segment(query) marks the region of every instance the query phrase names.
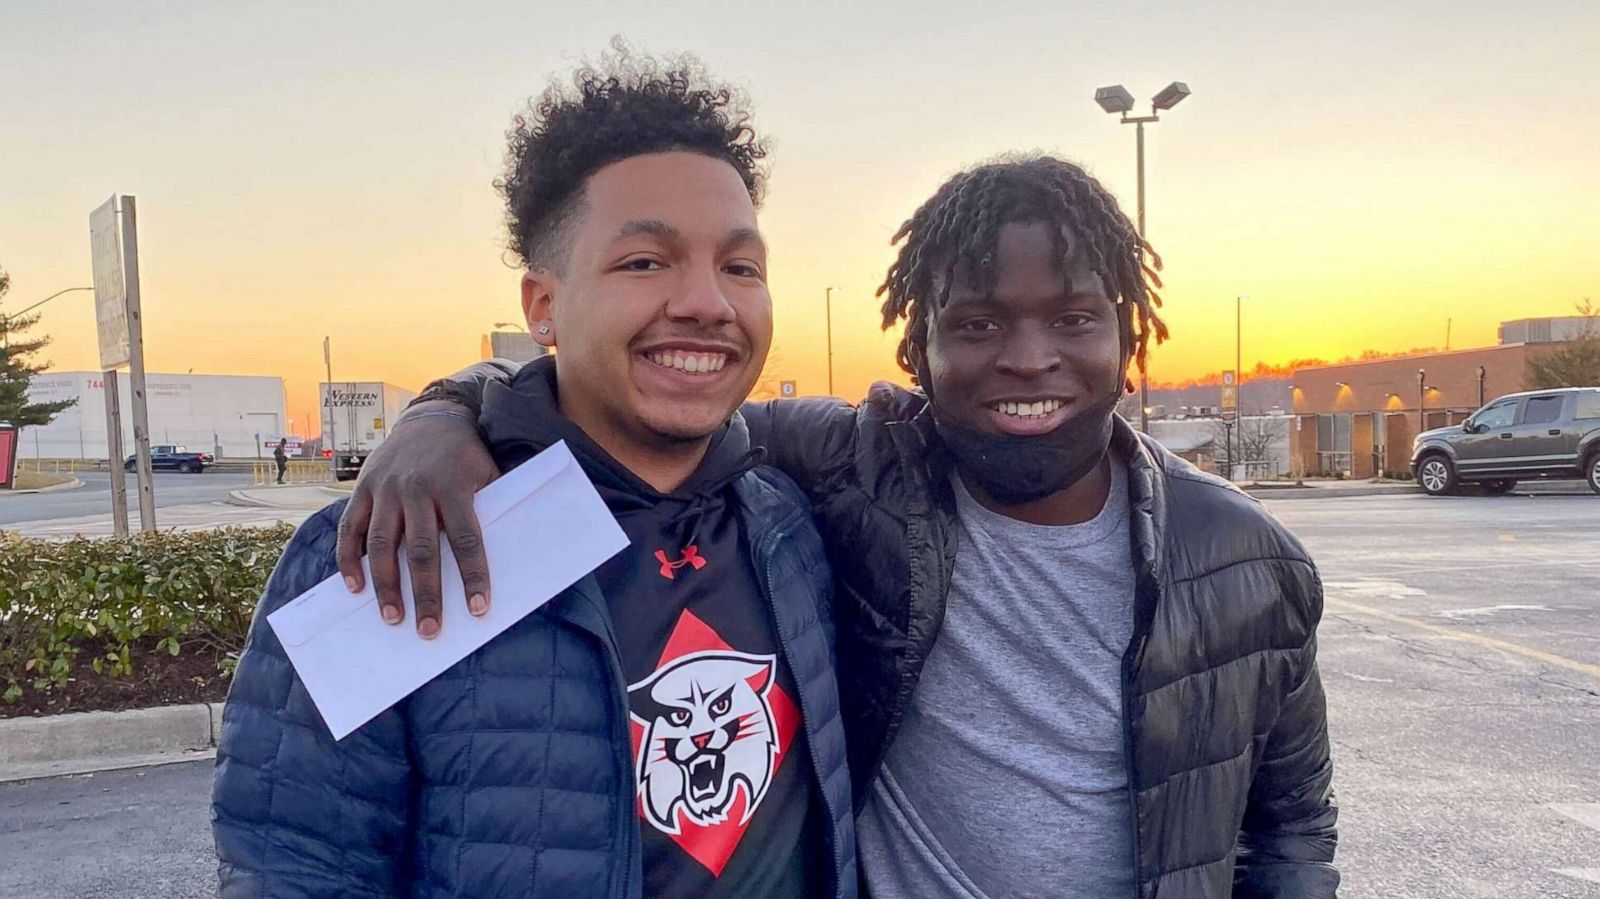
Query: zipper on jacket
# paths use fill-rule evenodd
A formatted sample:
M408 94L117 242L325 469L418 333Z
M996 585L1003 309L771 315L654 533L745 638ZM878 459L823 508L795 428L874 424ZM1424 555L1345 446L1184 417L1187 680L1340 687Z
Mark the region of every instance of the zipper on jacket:
M1139 808L1135 774L1133 719L1133 670L1136 659L1142 655L1149 637L1152 624L1136 612L1140 604L1138 593L1141 588L1136 574L1135 631L1130 640L1129 647L1122 660L1121 673L1124 749L1130 808L1134 895L1135 899L1142 897L1142 876ZM1160 590L1158 585L1148 584L1145 589Z
M922 534L907 534L906 546L914 546L920 542L935 548L938 575L941 582L935 589L941 622L946 611L950 582L946 574L946 542L950 525L940 518L947 514L935 497L935 475L914 455L922 449L907 442L917 435L901 427L890 426L887 430L907 474L922 479L921 490L913 489L908 491L911 506L907 516L908 526L922 527ZM917 661L915 670L902 671L897 679L894 704L868 768L860 777L866 791L870 789L884 763L889 749L903 721L905 710L927 658L925 651ZM910 617L918 605L917 596L912 596L908 604L907 629L909 633ZM863 805L867 797L853 797L853 805ZM919 560L909 557L910 567L915 568ZM919 494L928 498L922 502L916 501ZM940 520L940 527L934 528L935 520Z
M819 797L828 813L827 836L832 852L833 869L832 874L833 881L830 895L839 896L842 886L840 882L844 867L836 832L837 818L828 798L822 782L823 774L817 749L809 725L813 720L807 710L804 687L796 677L797 703L806 726L806 742ZM773 580L772 562L778 545L787 534L792 519L763 537L760 554L760 567L764 580L762 586L774 618L774 626L787 662L793 672L793 652L784 628L777 621L778 612L772 588Z
M1137 649L1131 647L1128 654L1124 656L1121 673L1124 745L1124 757L1129 794L1132 850L1133 896L1138 899L1142 894L1138 797L1134 773L1132 694L1132 660L1135 653L1142 650L1144 637L1139 636Z
M630 889L631 876L634 872L638 844L640 840L639 826L635 808L637 789L634 778L632 749L624 752L623 778L625 799L620 805L620 819L617 832L624 836L623 854L627 861L623 866L620 896L632 899L633 894ZM621 653L611 623L609 610L602 606L606 627L602 646L610 669L614 700L614 713L623 724L624 744L628 744L627 725L631 717L627 702L626 679L621 667ZM590 597L585 596L586 601L592 601ZM642 864L642 855L637 860Z

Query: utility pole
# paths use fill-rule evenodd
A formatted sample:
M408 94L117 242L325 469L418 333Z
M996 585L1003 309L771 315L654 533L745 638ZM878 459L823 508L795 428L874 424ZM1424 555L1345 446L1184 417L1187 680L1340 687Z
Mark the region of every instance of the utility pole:
M828 396L834 396L833 364L833 350L831 320L831 294L837 287L830 286L825 288L826 339L827 353L827 374Z
M331 450L330 457L330 464L333 477L337 482L338 468L338 455L334 430L334 408L331 401L333 393L333 384L331 374L331 348L330 337L324 336L324 355L327 378L326 387L323 393L322 402L328 413L328 426L324 436L326 446Z

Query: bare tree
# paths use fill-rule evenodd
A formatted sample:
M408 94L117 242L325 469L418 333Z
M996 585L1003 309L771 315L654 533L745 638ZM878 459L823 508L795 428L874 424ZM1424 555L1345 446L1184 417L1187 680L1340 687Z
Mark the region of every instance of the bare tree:
M1600 310L1587 298L1575 307L1585 321L1578 337L1567 346L1545 357L1528 361L1525 378L1527 388L1537 390L1570 387L1600 386L1600 321Z
M1271 460L1273 447L1285 441L1287 437L1287 422L1281 418L1264 416L1259 408L1249 408L1230 425L1219 421L1212 424L1212 443L1222 454L1218 457L1227 461L1231 442L1233 463L1262 462Z
M769 351L762 370L748 397L749 401L761 401L779 398L781 393L781 379L779 375L779 370L782 366L782 359L781 354L775 351Z

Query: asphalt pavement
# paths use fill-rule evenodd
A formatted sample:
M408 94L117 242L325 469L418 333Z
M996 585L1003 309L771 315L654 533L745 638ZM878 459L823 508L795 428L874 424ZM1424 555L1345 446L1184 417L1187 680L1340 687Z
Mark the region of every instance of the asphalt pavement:
M1320 666L1329 701L1341 829L1338 861L1347 899L1600 899L1600 551L1600 496L1434 498L1411 495L1268 502L1270 508L1299 533L1321 567L1328 601L1320 636ZM215 888L207 812L211 763L195 762L155 769L0 786L0 897L126 897L211 895Z
M1321 566L1327 606L1319 635L1319 663L1329 703L1341 831L1339 862L1346 879L1342 897L1441 899L1597 899L1600 895L1600 550L1600 495L1435 498L1415 495L1269 504L1300 536Z
M15 899L192 899L216 895L217 883L209 820L210 760L152 768L65 777L0 787L0 897Z
M74 474L85 486L75 489L45 493L8 496L0 495L0 526L31 522L111 514L110 473L103 471L81 471ZM253 481L250 474L210 471L200 474L186 474L174 472L156 472L154 489L157 510L174 506L226 501L232 491L251 486ZM138 502L136 482L131 475L128 481L130 516L136 528L138 517Z

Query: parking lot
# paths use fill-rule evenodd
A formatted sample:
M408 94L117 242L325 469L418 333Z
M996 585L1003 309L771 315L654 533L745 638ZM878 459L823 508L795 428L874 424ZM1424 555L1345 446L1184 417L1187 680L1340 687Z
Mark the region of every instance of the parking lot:
M1321 670L1329 698L1341 819L1340 865L1346 899L1600 899L1600 496L1447 497L1390 496L1269 502L1270 508L1300 534L1321 566L1328 601L1320 643ZM209 761L156 770L0 786L0 897L133 897L209 895L215 886L206 819Z
M1401 496L1271 503L1272 510L1300 535L1321 565L1327 599L1320 639L1320 664L1329 702L1341 820L1340 866L1346 876L1342 896L1376 899L1392 897L1600 898L1600 497L1589 495L1437 498Z

